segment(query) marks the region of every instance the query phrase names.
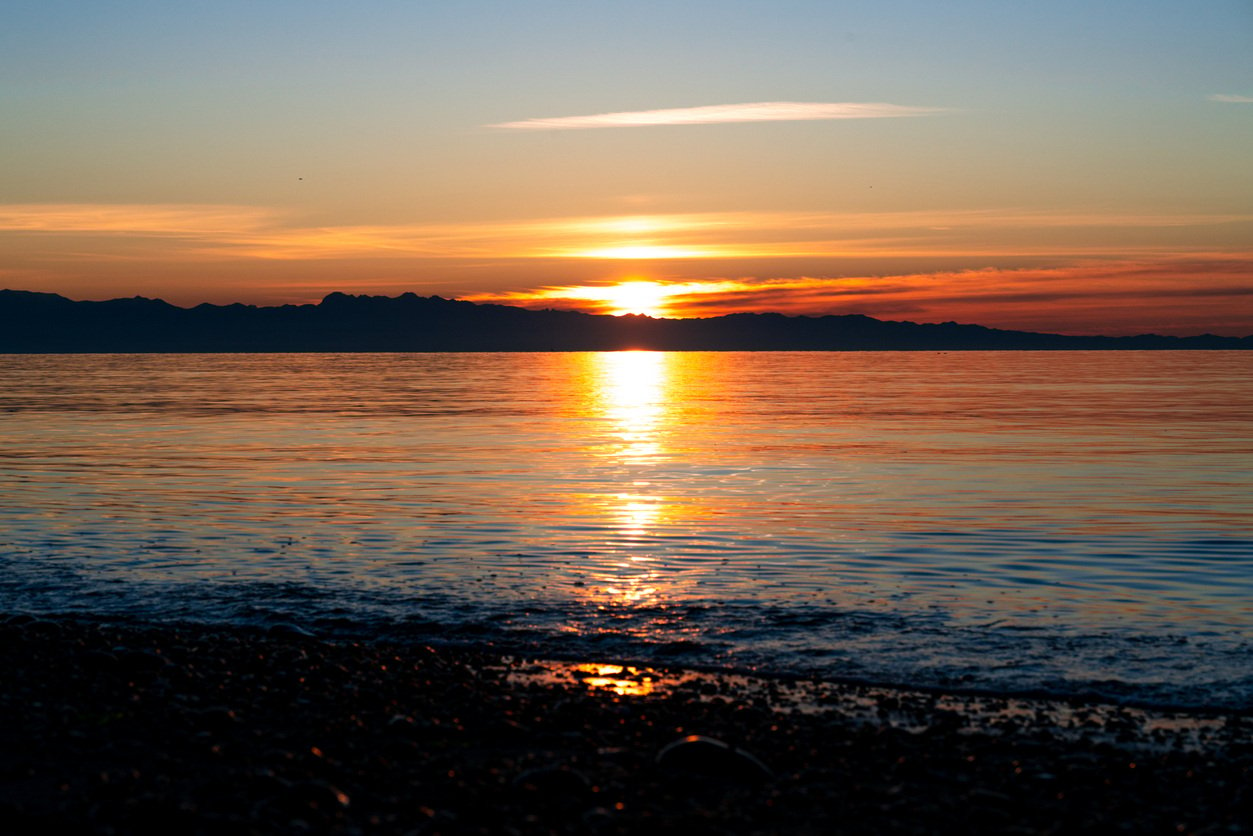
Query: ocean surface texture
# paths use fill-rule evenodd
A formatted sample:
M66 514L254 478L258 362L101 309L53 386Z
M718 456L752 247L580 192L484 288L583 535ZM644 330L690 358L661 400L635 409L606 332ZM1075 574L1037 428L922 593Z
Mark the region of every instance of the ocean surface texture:
M318 632L491 644L505 650L588 661L704 665L892 683L1079 694L1176 705L1250 706L1253 694L1253 352L689 353L618 352L570 354L0 355L0 610L144 619L303 625Z

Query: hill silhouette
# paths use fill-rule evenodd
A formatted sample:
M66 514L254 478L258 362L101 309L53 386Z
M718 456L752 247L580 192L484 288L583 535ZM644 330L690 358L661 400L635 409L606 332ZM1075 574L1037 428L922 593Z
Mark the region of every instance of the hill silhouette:
M408 293L395 297L330 293L318 304L270 306L202 304L188 309L144 297L98 301L73 301L56 294L0 289L0 353L197 352L303 352L550 351L640 349L669 350L989 350L1150 349L1253 349L1253 337L1079 336L1004 330L958 323L926 324L879 320L864 315L790 316L772 313L734 314L701 319L657 319L639 315L611 316L474 303Z

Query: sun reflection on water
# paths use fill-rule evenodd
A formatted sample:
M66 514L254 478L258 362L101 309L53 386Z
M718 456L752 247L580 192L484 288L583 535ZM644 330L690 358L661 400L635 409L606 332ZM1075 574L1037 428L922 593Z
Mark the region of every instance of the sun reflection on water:
M651 673L632 666L588 663L574 666L574 675L588 688L594 690L603 689L620 696L646 696L654 691L654 679Z
M628 351L592 355L594 365L592 402L605 427L605 436L611 442L597 447L594 452L615 470L621 468L622 489L592 498L604 520L614 533L613 546L591 591L598 609L633 608L656 605L661 599L664 584L657 561L649 543L666 524L674 509L665 497L651 490L653 468L667 459L666 436L672 413L669 388L668 354L660 352Z
M615 509L620 531L624 534L642 535L647 533L659 522L665 508L657 497L632 494L618 494L616 498Z
M616 565L616 576L606 577L606 585L602 588L611 603L620 606L636 606L655 602L659 595L659 572L651 565L656 559L642 554L627 558Z
M625 463L633 463L660 456L664 451L660 432L667 410L667 370L666 355L661 352L627 351L595 355L599 363L596 385L604 416L611 424L613 435L621 441L620 446L608 454Z

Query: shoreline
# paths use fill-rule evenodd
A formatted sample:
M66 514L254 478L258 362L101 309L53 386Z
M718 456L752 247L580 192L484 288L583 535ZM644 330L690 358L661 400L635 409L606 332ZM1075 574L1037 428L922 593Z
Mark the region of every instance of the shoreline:
M750 833L1239 833L1253 829L1253 723L1236 713L1150 710L1075 700L960 694L726 673L543 662L506 657L490 649L441 648L376 641L322 640L296 628L129 625L18 615L0 619L0 647L5 671L0 696L0 816L7 832L49 832L58 824L72 832L311 833Z

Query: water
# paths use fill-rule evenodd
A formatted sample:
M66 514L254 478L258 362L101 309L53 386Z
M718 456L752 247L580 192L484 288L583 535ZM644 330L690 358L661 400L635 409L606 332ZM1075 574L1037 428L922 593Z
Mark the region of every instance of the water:
M1253 352L701 353L624 352L577 354L0 356L0 610L231 623L294 621L328 632L463 642L592 661L633 660L808 674L889 683L1079 694L1174 705L1249 706L1253 698Z

